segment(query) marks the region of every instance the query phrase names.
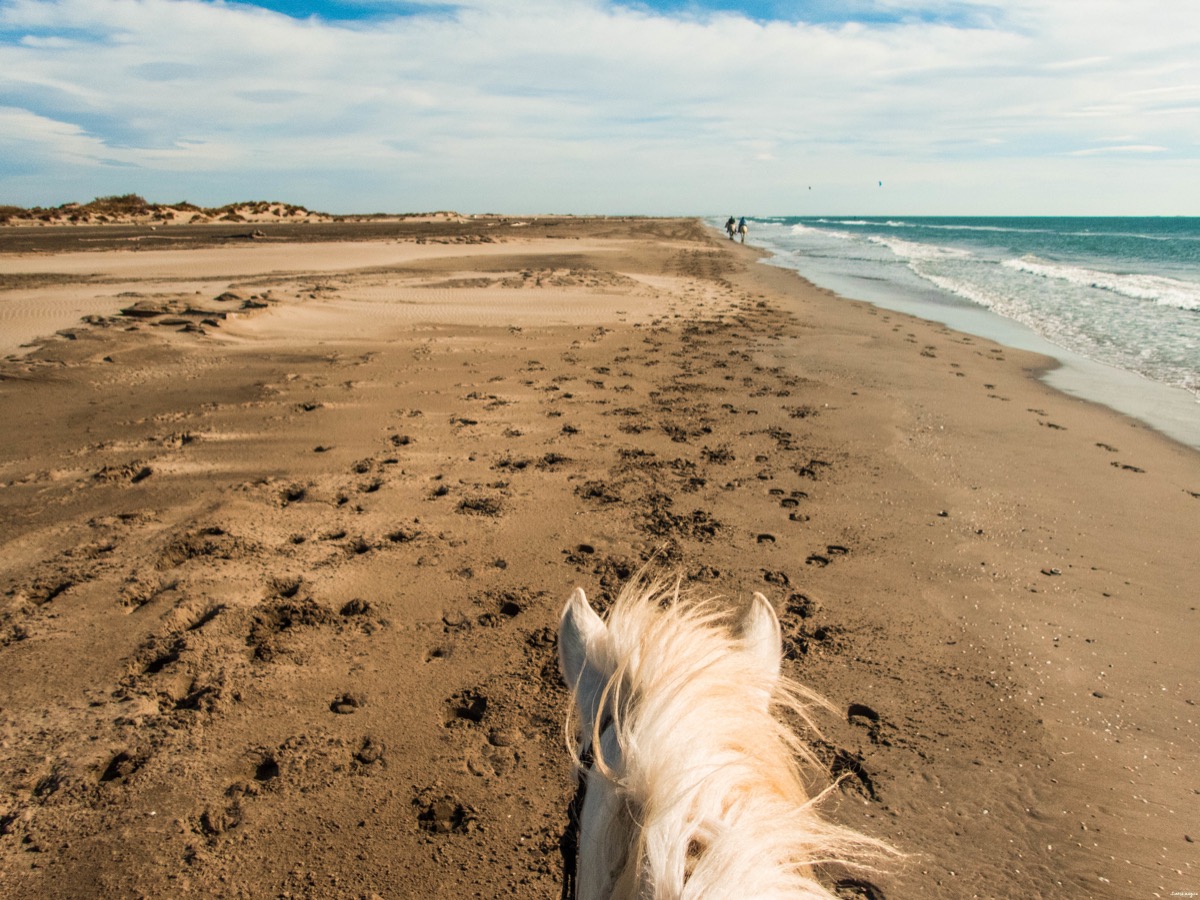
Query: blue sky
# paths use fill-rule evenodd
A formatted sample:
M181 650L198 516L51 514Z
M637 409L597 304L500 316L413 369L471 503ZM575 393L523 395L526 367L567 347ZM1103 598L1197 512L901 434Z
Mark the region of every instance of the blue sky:
M132 191L159 202L186 200L211 206L244 199L278 199L336 212L413 211L717 214L1200 214L1200 4L1175 0L811 0L610 2L606 0L336 0L0 0L0 203L49 205Z
M627 2L610 4L616 7L668 16L702 18L714 14L731 13L759 22L781 21L820 24L853 22L870 23L941 22L958 25L975 24L1000 11L1000 5L984 6L968 2L902 6L874 0L763 0L759 3L740 0L656 0L656 2ZM327 21L363 22L401 15L417 15L453 11L458 5L453 2L387 2L383 0L259 0L252 5L297 18L316 17Z

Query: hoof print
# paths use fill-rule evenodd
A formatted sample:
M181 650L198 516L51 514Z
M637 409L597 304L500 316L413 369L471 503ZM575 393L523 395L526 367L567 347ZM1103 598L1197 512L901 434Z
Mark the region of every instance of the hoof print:
M355 754L354 759L357 764L361 766L386 765L385 758L386 747L384 743L368 735L363 740L361 747Z
M124 749L113 756L100 778L101 783L123 782L140 768L145 761Z
M861 794L873 801L879 800L876 787L871 776L864 766L861 757L844 749L838 748L835 752L834 758L830 768L832 776L837 780L843 790L853 791Z
M539 595L525 587L513 590L500 590L487 592L474 600L475 604L485 610L476 619L477 624L484 627L495 627L512 620L526 612Z
M434 799L417 798L413 802L418 811L417 816L418 825L424 831L438 835L471 833L478 828L478 818L473 809L448 796L444 796Z
M367 601L358 598L354 598L344 604L340 610L340 614L345 617L357 617L369 615L374 612L373 606Z
M819 602L804 594L794 593L787 598L786 614L795 615L802 619L812 618L821 608Z
M242 809L239 803L235 801L222 809L207 808L200 816L200 826L203 833L212 839L235 828L241 824L243 816Z
M863 725L869 727L876 725L880 722L880 717L878 713L870 707L863 704L853 703L849 707L847 713L847 720L850 724L857 725Z
M489 744L485 749L483 755L486 764L496 776L504 777L510 775L519 765L520 755L513 746L497 746Z
M452 724L457 721L466 721L471 723L478 724L482 722L488 709L489 701L486 696L477 691L469 689L455 694L447 701L450 707L450 717L446 724Z
M420 537L420 531L413 529L400 528L390 532L386 536L387 540L393 544L405 544L410 543Z
M365 699L361 694L353 693L345 693L335 698L330 704L330 710L334 713L342 715L352 714L365 705Z
M875 885L870 882L858 879L841 879L834 884L834 894L841 900L886 900L884 892Z
M273 755L264 755L255 766L254 781L265 784L273 781L279 777L281 772L280 765Z
M502 504L498 499L491 497L475 497L462 499L456 510L462 514L489 517L500 517L502 510Z

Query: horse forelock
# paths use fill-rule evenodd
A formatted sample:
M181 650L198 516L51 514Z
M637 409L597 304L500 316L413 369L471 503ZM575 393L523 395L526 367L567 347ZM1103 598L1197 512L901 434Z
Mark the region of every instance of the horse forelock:
M765 672L732 632L724 606L681 595L678 588L634 584L625 589L609 611L604 646L595 648L609 677L591 741L595 762L588 788L614 792L622 812L595 834L610 844L600 856L617 864L608 874L622 890L613 896L664 897L739 896L832 897L813 877L811 865L858 856L874 842L818 819L803 782L796 756L813 760L803 742L773 712L785 708L808 722L807 707L818 700L794 682ZM610 741L599 740L603 728L612 728Z

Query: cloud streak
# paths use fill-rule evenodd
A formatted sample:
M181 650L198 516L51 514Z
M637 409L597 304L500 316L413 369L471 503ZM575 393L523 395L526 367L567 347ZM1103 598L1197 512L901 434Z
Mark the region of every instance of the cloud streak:
M575 0L470 0L456 5L373 4L367 19L296 18L251 5L193 0L0 0L0 200L42 204L126 191L206 203L269 196L338 211L450 207L471 210L679 213L753 209L761 213L805 212L800 203L849 212L1195 212L1200 197L1180 190L1179 179L1200 153L1200 123L1188 113L1200 103L1200 9L1173 2L1017 2L998 9L982 2L858 3L859 20L828 21L816 4L767 3L780 18L689 6L676 11Z

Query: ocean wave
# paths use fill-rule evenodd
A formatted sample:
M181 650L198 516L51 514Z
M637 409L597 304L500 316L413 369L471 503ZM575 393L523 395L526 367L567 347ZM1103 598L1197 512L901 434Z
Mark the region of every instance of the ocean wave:
M962 231L990 232L1026 234L1050 234L1061 235L1072 233L1058 231L1051 229L1023 228L1005 226L956 224L952 225L920 223L914 223L913 227L927 228L933 230Z
M793 224L790 228L791 233L795 235L804 235L806 234L827 236L847 240L854 240L858 237L851 233L833 229L821 228L815 228L801 224Z
M973 282L933 273L918 266L913 269L919 276L945 291L968 300L976 304L1012 318L1020 320L1011 307L1002 297ZM1031 324L1027 320L1024 324Z
M960 232L988 232L1034 234L1074 234L1069 232L1062 232L1051 229L1023 228L1007 226L989 225L947 224L938 224L927 222L888 219L884 221L855 219L837 220L819 218L818 223L885 228L905 228ZM1080 236L1086 234L1081 232Z
M886 237L872 235L867 238L870 242L881 245L892 251L896 256L909 260L924 260L969 259L973 257L969 251L953 248L904 240L898 238Z
M1164 276L1141 274L1119 274L1051 262L1032 255L1027 255L1020 258L1006 260L1002 263L1007 268L1045 278L1061 280L1076 285L1104 290L1134 299L1152 302L1162 306L1200 312L1200 283L1184 281Z
M956 231L992 232L1018 234L1052 235L1056 237L1071 237L1095 239L1130 239L1171 243L1200 241L1200 235L1177 234L1149 234L1138 232L1094 230L1063 230L1051 228L1040 228L985 225L906 223L911 227L935 230Z
M957 277L936 271L936 263L915 261L909 267L922 278L944 291L1026 326L1054 345L1098 362L1131 372L1166 385L1182 388L1200 397L1200 376L1194 366L1187 362L1186 350L1174 339L1164 339L1155 322L1131 307L1114 318L1097 318L1100 307L1077 307L1059 310L1054 315L1019 293L1014 294L999 285L986 285L970 278ZM1111 330L1119 326L1121 341L1112 341Z
M887 227L914 227L908 222L892 220L888 220L881 222L877 220L853 219L830 219L822 218L814 221L823 224L832 224L852 226Z
M1133 231L1111 231L1094 229L1084 230L1067 230L1056 228L990 224L941 223L901 220L871 221L865 220L839 220L819 219L824 223L861 226L914 229L953 232L975 232L1026 235L1049 235L1060 238L1127 239L1166 243L1200 243L1200 235L1182 233L1156 234Z

